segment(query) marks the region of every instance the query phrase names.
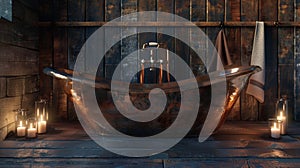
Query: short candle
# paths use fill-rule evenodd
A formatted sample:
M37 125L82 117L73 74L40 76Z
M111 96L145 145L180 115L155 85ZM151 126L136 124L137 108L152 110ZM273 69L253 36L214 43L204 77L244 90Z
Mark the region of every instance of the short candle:
M36 136L37 131L35 127L34 129L32 123L30 123L30 126L27 130L27 137L31 138L35 138Z
M18 137L22 137L25 136L26 130L26 126L25 128L22 124L22 121L20 121L20 123L18 127L17 128L17 135Z
M280 127L277 127L277 123L275 121L273 127L271 127L271 136L272 138L276 138L276 139L280 138Z

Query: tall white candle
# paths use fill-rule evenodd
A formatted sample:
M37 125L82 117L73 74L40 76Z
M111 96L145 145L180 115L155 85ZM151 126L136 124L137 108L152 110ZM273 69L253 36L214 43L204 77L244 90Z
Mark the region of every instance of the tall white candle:
M27 130L27 137L30 138L35 138L36 136L37 131L35 127L34 129L32 123L30 123L30 126Z
M277 127L277 123L275 122L274 121L274 125L275 126L271 127L271 136L272 138L276 138L276 139L280 138L280 129L281 128Z
M287 128L286 116L284 116L282 111L280 111L280 115L278 117L277 115L277 120L281 121L280 130L281 128L281 133L282 135L286 134L286 126Z
M46 121L44 121L43 116L42 114L39 122L38 120L38 133L46 133Z
M43 107L43 116L47 116L45 114L45 107Z
M25 136L26 131L26 127L23 126L22 121L20 121L20 123L18 127L17 128L17 135L18 137L22 137Z
M37 108L37 116L35 117L39 117L39 108Z

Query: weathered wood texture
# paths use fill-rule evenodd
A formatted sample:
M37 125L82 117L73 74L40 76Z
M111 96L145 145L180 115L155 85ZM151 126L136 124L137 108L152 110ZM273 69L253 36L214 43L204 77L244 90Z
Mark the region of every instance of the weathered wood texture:
M195 0L181 1L149 0L151 1L133 0L124 1L112 0L95 0L91 1L83 0L79 1L67 0L60 1L52 0L54 8L45 10L45 16L39 19L46 22L57 21L78 21L83 24L86 21L95 21L95 23L86 23L87 27L82 26L76 27L68 27L60 28L61 35L68 34L59 42L64 44L57 46L52 46L52 51L44 46L40 46L42 55L47 63L43 65L50 64L51 58L55 60L57 56L54 51L63 51L62 58L65 67L73 68L77 55L86 39L100 26L105 22L110 21L123 15L138 11L162 11L176 14L194 22L212 22L216 25L223 21L229 22L224 27L231 56L235 65L250 65L254 31L254 22L258 20L266 21L268 26L265 29L266 55L266 71L265 102L261 104L251 96L248 95L243 91L240 99L235 106L229 119L234 120L265 120L270 117L274 117L275 107L275 103L278 97L287 94L289 98L289 104L290 116L294 116L299 119L300 111L296 108L299 101L299 78L297 66L299 51L298 47L299 40L297 35L294 43L294 35L299 32L299 28L295 29L290 27L278 27L272 26L273 21L278 21L283 23L291 21L299 21L299 2L290 0L280 0L276 1L268 0L261 1L257 0L211 0L199 1ZM139 48L146 42L153 41L164 42L169 50L176 52L186 61L190 64L193 72L198 73L203 62L194 56L193 53L183 47L179 42L172 38L161 35L146 33L124 39L118 44L111 48L106 54L102 62L98 71L99 75L110 79L117 65L125 56ZM52 33L55 39L58 29L51 29L51 27L45 27L41 30L45 30L52 32L41 36L43 43L40 45L51 45L49 42ZM212 42L214 43L220 27L200 27L206 33ZM231 20L233 22L243 22L248 23L243 26L239 27L230 27ZM121 28L111 27L109 31L114 31L119 32ZM41 82L41 88L52 88L45 83ZM122 78L127 77L127 72L123 70ZM93 63L85 63L87 71L89 67ZM190 36L191 42L194 42L193 35ZM190 31L183 31L177 33L187 33ZM41 76L42 81L47 77ZM127 29L130 31L137 31L134 29ZM62 4L55 8L57 3ZM166 18L157 18L152 21L157 19L161 20ZM46 8L44 3L41 8ZM121 68L126 69L126 64ZM237 23L232 23L231 25L235 26ZM53 66L59 65L54 62ZM97 27L90 27L91 24ZM54 94L57 87L54 87ZM51 13L54 17L49 17ZM51 44L55 45L56 41ZM47 5L51 7L51 3ZM140 79L133 79L137 81Z
M249 65L250 63L251 58L252 48L254 33L255 28L243 28L245 29L241 29L241 65ZM251 96L247 95L245 90L243 90L241 96L241 119L244 120L256 120L258 119L257 114L258 116L258 104L256 99L255 99ZM253 21L258 20L258 2L257 0L245 1L247 0L242 0L241 7L241 21ZM254 12L249 12L249 11L253 11Z
M228 45L229 52L231 53L232 60L234 61L234 65L237 66L241 65L241 28L236 27L238 28L226 28L226 34ZM227 3L225 7L226 7L225 20L228 21L241 21L241 0L232 0L230 1L226 1ZM233 120L239 120L241 119L241 115L240 110L241 109L240 98L236 103L232 110L231 114L229 115L228 119Z
M39 20L37 0L31 0L27 1L21 0L14 0L12 5L13 13L13 17L12 22L0 18L0 94L0 140L4 139L7 134L15 129L14 120L15 122L15 117L13 111L19 108L23 108L28 109L33 112L34 102L37 98L39 94L39 61L38 57L39 51L39 32L36 24Z
M300 120L300 79L300 57L300 36L298 35L300 32L300 28L296 28L295 31L296 36L295 37L295 41L294 48L295 46L294 52L295 50L294 57L295 79L294 77L295 91L296 95L294 95L295 99L294 106L295 111L294 112L294 116L296 120ZM296 0L295 12L295 21L300 21L300 1L298 0Z
M266 73L265 94L265 103L259 105L259 118L262 119L266 119L270 117L274 117L275 113L275 106L276 100L280 95L278 92L278 80L277 73L278 75L277 66L278 54L277 50L278 48L278 44L277 42L282 40L278 37L278 29L275 27L266 27L265 30L265 42L266 64ZM269 0L265 1L260 1L260 12L261 10L260 16L261 20L268 21L275 20L277 19L278 11L277 3L273 1ZM263 10L264 9L269 9L269 11Z
M67 35L68 31L66 28L55 28L53 31L53 67L60 68L67 68L68 66L68 33ZM64 82L59 80L53 80L53 107L51 117L56 120L63 119L68 119L67 104L67 96L63 90ZM57 21L67 21L68 19L68 0L61 0L59 1L53 1L54 20Z
M278 29L278 39L280 39L278 45L278 81L279 95L288 95L289 101L289 109L293 109L294 101L294 28L280 28L282 29ZM278 2L278 19L281 21L294 21L294 1L282 0Z
M68 122L51 124L51 129L49 134L45 134L39 135L37 139L33 141L29 141L21 138L10 137L6 141L0 142L0 156L1 160L0 167L79 167L103 167L107 168L122 167L138 168L142 167L169 168L186 167L190 168L207 167L269 167L289 167L298 168L300 165L300 159L299 124L290 124L289 135L282 136L280 140L274 140L269 137L269 131L267 127L267 122L239 122L235 121L226 123L217 134L213 135L205 142L199 143L197 138L184 138L177 144L168 150L150 157L138 158L125 157L108 151L89 138L85 131L81 127L80 123L72 122Z

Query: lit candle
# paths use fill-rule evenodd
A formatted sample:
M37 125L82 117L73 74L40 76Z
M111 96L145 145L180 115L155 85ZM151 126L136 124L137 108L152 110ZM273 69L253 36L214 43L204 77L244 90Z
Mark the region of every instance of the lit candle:
M140 74L140 83L143 84L144 82L144 61L145 63L144 59L142 60L141 61L141 66L142 70Z
M169 61L169 50L167 50L167 79L169 83L170 81L170 74Z
M38 133L46 133L46 121L44 121L43 116L42 114L39 122L38 120Z
M159 79L159 84L162 84L163 74L163 60L160 60L160 66Z
M45 116L45 107L43 107L43 116Z
M35 138L36 136L37 131L35 127L34 129L32 123L30 123L30 126L27 130L27 137L30 138Z
M39 117L39 108L37 108L37 116L35 117Z
M17 128L17 135L18 137L22 137L26 135L25 134L26 126L25 128L22 124L22 121L20 121L20 123L18 127Z
M281 133L282 135L286 134L286 126L287 122L286 121L286 117L284 116L282 111L280 111L280 115L278 117L277 115L277 120L281 121L280 130L281 128Z
M277 123L275 122L274 121L274 125L275 126L271 127L271 136L272 138L276 138L276 139L280 138L280 127L277 127Z

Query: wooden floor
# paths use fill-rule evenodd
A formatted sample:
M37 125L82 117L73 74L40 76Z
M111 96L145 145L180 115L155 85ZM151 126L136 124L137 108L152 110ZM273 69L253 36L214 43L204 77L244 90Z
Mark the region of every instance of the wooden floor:
M143 158L133 158L123 157L112 153L100 147L88 137L78 123L60 123L52 124L49 133L40 136L35 140L19 139L12 137L8 138L6 141L0 142L0 167L79 167L103 167L107 168L114 167L128 168L153 167L162 167L166 168L181 167L279 167L300 167L300 123L293 123L289 128L288 135L283 136L280 140L272 140L269 136L266 122L227 122L217 134L211 137L203 143L199 143L196 138L186 138L174 147L163 153L154 156Z

